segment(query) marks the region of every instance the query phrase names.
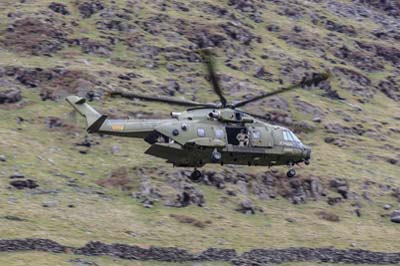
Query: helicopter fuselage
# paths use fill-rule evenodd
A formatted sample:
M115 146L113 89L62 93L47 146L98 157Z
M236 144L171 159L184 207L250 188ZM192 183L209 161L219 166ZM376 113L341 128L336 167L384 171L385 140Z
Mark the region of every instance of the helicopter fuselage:
M71 96L66 99L79 113L86 117L89 132L143 139L151 145L146 151L146 154L165 159L169 163L182 167L200 167L210 163L262 166L289 165L309 161L311 152L310 148L304 146L301 142L289 129L279 126L269 124L256 119L243 112L229 108L219 109L210 109L206 108L190 109L181 113L171 113L171 119L155 120L146 120L126 119L122 120L108 119L98 113L81 98L75 96Z
M200 167L209 163L268 166L279 165L288 165L290 170L286 173L289 178L295 176L294 164L302 162L309 164L311 148L304 146L301 142L289 129L263 122L263 117L257 114L250 114L237 109L257 101L299 88L315 86L331 77L329 73L316 73L305 75L299 83L270 92L264 92L255 96L246 95L242 100L230 103L225 97L216 72L212 51L201 43L199 52L208 72L208 80L219 99L219 103L204 103L160 96L143 95L132 92L117 90L111 90L106 93L112 97L118 97L183 106L193 108L181 113L171 113L171 119L161 120L114 120L100 114L86 103L86 99L75 96L69 96L65 99L86 119L88 132L138 138L142 138L152 146L145 153L164 159L175 166ZM195 179L201 178L201 174L196 168L191 177ZM262 119L257 121L256 117Z

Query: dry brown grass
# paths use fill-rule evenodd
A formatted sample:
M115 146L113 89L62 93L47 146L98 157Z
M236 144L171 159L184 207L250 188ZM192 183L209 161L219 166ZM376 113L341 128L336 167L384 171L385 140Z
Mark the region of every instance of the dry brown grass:
M338 215L324 211L320 211L316 213L321 219L333 222L338 222L340 221L340 217Z
M202 221L198 220L195 218L189 216L176 214L172 214L169 216L175 218L178 222L192 225L196 227L203 228L212 223L210 220Z
M132 184L132 180L128 175L128 169L125 167L121 167L111 172L111 174L106 178L97 180L96 183L101 186L103 187L114 188L118 188L125 191L130 190L133 188Z

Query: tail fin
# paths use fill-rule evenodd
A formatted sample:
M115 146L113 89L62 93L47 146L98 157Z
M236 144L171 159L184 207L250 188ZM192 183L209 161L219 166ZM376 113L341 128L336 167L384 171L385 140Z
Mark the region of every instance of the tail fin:
M66 101L70 104L71 104L78 113L86 118L87 125L88 129L87 129L89 133L90 133L98 131L108 116L102 115L96 111L96 110L86 103L86 99L76 96L67 96Z

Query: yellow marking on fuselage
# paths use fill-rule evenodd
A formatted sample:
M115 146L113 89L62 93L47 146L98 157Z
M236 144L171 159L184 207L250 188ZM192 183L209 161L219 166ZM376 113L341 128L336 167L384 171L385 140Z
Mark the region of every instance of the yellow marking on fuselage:
M119 124L115 124L111 126L112 130L115 131L123 131L124 127L124 125Z

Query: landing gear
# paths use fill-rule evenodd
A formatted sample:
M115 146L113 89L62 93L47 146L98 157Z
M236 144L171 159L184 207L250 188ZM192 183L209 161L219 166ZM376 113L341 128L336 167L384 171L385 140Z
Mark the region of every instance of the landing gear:
M287 173L287 177L290 178L294 177L296 174L296 172L294 168L293 163L289 163L289 171Z
M213 151L211 156L212 162L217 163L218 161L219 163L222 157L222 154L220 152L219 153L217 149L213 149L215 150Z
M193 182L197 182L200 181L201 177L202 177L202 173L199 170L195 169L192 173L190 177L190 178Z
M291 178L295 176L296 174L296 173L295 169L291 168L287 173L287 177Z
M308 160L306 160L304 161L305 165L309 165L310 163L310 161Z

